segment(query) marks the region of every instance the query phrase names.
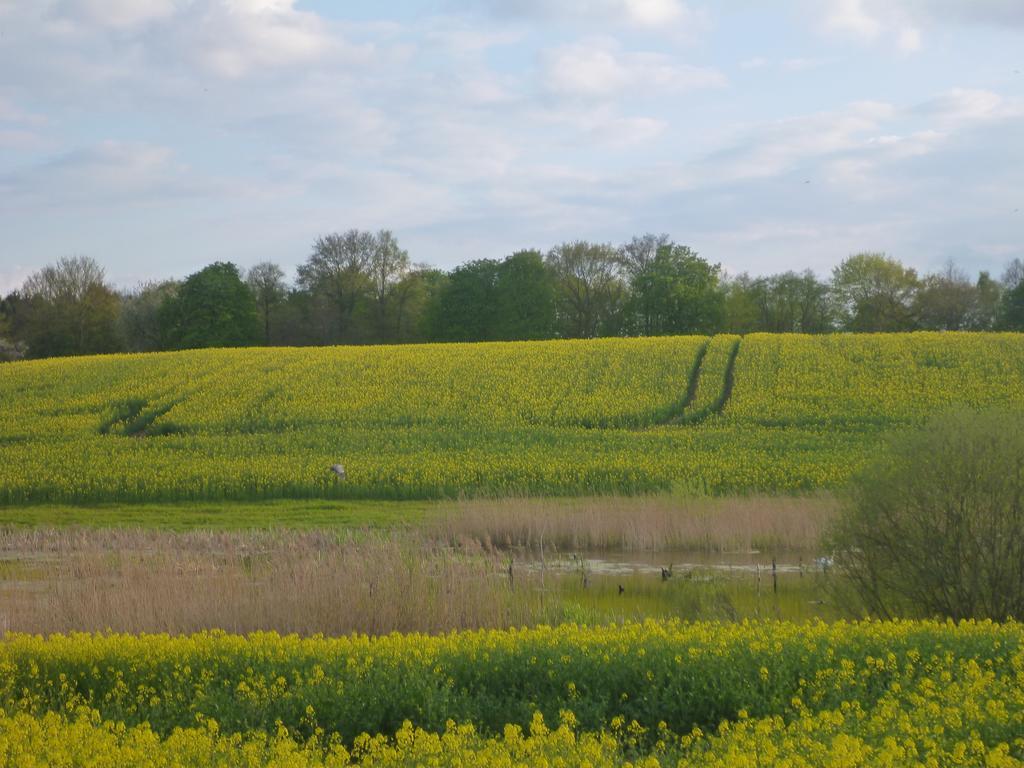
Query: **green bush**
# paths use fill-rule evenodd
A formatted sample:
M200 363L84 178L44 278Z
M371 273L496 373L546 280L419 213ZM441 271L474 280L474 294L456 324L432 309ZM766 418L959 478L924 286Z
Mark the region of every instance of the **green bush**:
M854 479L849 501L829 535L838 565L870 612L883 616L933 616L1001 619L1024 616L1024 414L1006 411L955 411L939 416L917 431L900 435Z

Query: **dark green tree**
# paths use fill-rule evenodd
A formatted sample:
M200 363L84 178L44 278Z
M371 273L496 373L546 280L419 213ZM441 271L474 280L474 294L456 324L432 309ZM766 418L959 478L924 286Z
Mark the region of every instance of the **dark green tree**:
M25 354L24 346L14 340L13 330L15 313L21 301L18 293L13 293L0 300L0 362L15 360L23 358Z
M1013 288L1004 293L1001 304L999 325L1003 330L1024 331L1024 279Z
M970 326L972 330L991 330L997 327L1002 291L1000 283L992 278L988 272L982 270L975 285L977 296L975 313Z
M189 276L182 284L176 295L163 303L160 313L161 322L171 347L178 349L245 346L257 343L260 337L260 325L256 302L250 290L242 280L237 267L231 263L217 262Z
M430 310L430 336L434 341L479 341L492 339L496 328L497 288L500 262L488 259L483 259L468 262L452 270L446 283L440 288Z
M660 247L652 260L632 277L631 315L637 318L638 331L644 335L713 333L721 329L724 319L725 295L720 285L720 266L708 262L686 246L672 244Z
M497 270L495 289L496 298L495 323L492 333L493 338L500 340L528 340L553 338L555 331L555 287L552 272L546 267L541 252L530 250L523 250L515 253L503 260Z

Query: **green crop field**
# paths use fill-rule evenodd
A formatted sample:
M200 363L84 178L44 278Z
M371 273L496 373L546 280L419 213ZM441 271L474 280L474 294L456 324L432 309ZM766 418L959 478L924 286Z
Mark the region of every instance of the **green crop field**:
M674 489L697 493L780 492L837 488L894 429L911 425L950 405L1024 407L1024 336L1016 334L919 333L879 335L767 335L411 346L214 350L59 359L5 364L0 369L0 504L170 502L290 498L427 499L463 495L631 493ZM328 468L343 463L348 477L338 480Z
M339 638L207 633L187 637L111 635L13 636L0 644L0 748L13 765L411 766L416 765L764 766L961 765L1019 766L1024 749L1023 633L1017 624L912 622L835 624L649 622L595 629L570 625L529 630Z

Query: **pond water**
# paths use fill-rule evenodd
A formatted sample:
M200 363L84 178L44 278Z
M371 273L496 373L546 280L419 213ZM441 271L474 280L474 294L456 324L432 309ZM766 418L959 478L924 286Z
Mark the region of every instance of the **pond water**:
M567 554L562 551L542 558L538 551L525 552L514 556L529 569L573 573L585 570L593 574L624 575L662 574L662 569L671 570L672 577L709 571L728 575L771 574L774 556L776 573L801 575L823 572L826 568L822 559L810 552L786 551L773 554L753 551L743 552L705 552L673 550L655 552L602 550Z

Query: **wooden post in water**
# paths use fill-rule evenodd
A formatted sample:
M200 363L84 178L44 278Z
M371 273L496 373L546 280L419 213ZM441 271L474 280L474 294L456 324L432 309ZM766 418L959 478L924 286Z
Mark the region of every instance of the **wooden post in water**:
M772 569L773 589L773 593L777 594L778 592L777 571L776 560L774 556L772 559Z

